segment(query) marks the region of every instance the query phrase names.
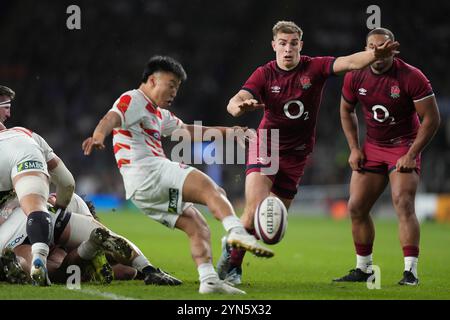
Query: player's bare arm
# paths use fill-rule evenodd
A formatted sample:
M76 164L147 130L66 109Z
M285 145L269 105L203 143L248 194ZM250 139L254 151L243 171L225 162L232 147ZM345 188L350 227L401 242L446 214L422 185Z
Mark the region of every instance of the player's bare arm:
M82 148L85 155L90 155L93 149L97 149L101 150L105 148L104 141L105 137L112 133L112 129L121 126L121 119L119 115L113 111L109 111L100 121L97 126L92 136L86 139L82 144Z
M202 141L203 139L198 140L196 134L195 136L195 132L197 132L201 131L202 135L198 137L203 137L204 134L207 130L212 129L219 130L225 138L227 134L227 132L234 131L232 132L237 132L241 131L243 133L247 131L249 129L246 127L235 126L231 127L218 127L220 126L215 127L201 126L197 125L183 124L180 130L184 130L188 131L191 137L195 142Z
M359 131L358 125L358 121L357 116L355 110L355 106L349 103L341 96L340 113L342 127L348 143L351 153L348 160L349 164L353 170L359 170L361 167L365 158L364 154L360 148L359 137L358 131Z
M75 181L72 174L67 168L62 160L57 156L48 161L47 165L51 178L51 182L56 185L56 202L55 207L65 209L69 204L72 198L75 187Z
M410 172L416 168L416 158L419 153L421 153L426 146L431 140L437 131L440 124L440 116L435 96L433 95L423 100L414 103L416 111L421 119L421 124L416 137L407 154L406 154L397 161L396 167L397 171L404 172Z
M251 93L245 90L240 90L236 95L231 98L227 107L227 111L234 117L240 117L243 113L260 109L264 108L265 106L264 104L260 103L255 99Z
M382 59L384 59L399 53L398 49L400 44L396 41L388 40L379 46L376 46L372 49L356 53L351 55L339 57L335 60L333 67L334 73L340 75L353 70L357 70L362 69L376 61Z

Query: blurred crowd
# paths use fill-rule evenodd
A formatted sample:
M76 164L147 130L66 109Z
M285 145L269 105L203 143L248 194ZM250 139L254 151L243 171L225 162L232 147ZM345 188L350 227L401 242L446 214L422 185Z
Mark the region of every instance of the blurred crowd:
M172 110L187 123L202 119L204 125L245 125L256 128L262 115L257 112L238 118L231 117L226 111L228 101L256 67L274 58L270 45L272 25L279 20L294 20L304 29L304 54L313 56L328 55L346 55L363 49L366 32L367 6L374 3L362 1L335 2L318 0L313 2L295 1L205 1L195 0L179 2L162 0L140 1L117 0L111 1L20 1L3 0L0 15L2 47L0 51L0 84L13 88L17 94L7 126L21 125L41 133L64 160L77 179L78 192L86 194L95 193L113 193L123 197L122 181L114 160L110 140L107 152L98 152L88 158L81 153L81 141L91 134L100 118L123 92L137 87L145 62L154 54L171 55L184 65L189 78L181 88ZM444 2L378 1L381 11L381 25L392 30L401 44L400 57L407 62L420 68L432 82L438 101L442 118L441 128L423 155L421 192L450 192L450 78L445 67L449 52L450 26L446 21L450 3ZM342 78L337 77L329 80L325 89L317 130L317 144L303 179L303 184L344 184L349 182L350 170L347 164L348 150L340 125L339 106ZM243 194L244 166L202 166L235 198ZM76 3L81 9L81 30L68 30L66 26L66 7Z

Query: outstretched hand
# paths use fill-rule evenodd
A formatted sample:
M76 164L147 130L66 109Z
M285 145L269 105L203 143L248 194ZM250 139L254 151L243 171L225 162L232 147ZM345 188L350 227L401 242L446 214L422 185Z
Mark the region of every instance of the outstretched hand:
M253 111L264 108L266 104L260 103L255 99L247 99L240 104L239 107L242 111L248 112L249 111Z
M401 53L396 49L398 49L400 45L398 41L387 40L383 45L375 47L374 50L374 54L376 59L384 59L396 54Z
M92 137L88 137L90 138L85 139L82 144L82 149L84 153L84 155L90 155L93 149L103 150L105 147L103 141L101 141L97 140Z

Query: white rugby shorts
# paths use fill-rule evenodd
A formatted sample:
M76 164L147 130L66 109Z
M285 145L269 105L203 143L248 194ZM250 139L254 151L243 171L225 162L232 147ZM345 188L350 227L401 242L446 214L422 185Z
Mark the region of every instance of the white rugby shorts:
M144 183L135 191L131 198L132 202L142 211L153 220L157 221L170 228L174 228L178 218L184 210L193 205L192 203L185 203L182 199L182 192L184 183L187 175L196 169L190 166L171 161L168 159L161 159L160 169L148 173L148 177Z

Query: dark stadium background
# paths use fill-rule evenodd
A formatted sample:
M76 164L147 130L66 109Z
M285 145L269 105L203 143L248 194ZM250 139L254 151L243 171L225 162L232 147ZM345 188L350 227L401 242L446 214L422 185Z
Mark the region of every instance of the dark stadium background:
M122 181L114 160L109 139L107 150L86 158L81 151L81 141L91 134L97 122L123 92L138 86L143 67L148 58L155 54L171 55L182 62L188 74L188 80L181 88L172 110L187 123L201 119L205 125L240 125L257 126L262 113L252 113L240 118L232 118L226 111L227 102L256 67L274 58L274 54L270 46L272 25L279 20L294 20L304 29L304 55L346 55L363 49L367 29L366 24L368 4L380 5L382 26L392 29L401 45L401 58L422 70L432 82L442 117L441 128L424 153L420 192L435 193L450 193L450 78L448 74L448 64L450 36L450 2L440 1L281 1L169 1L163 0L141 1L14 1L2 0L0 6L0 84L13 88L17 94L7 126L21 125L30 128L46 138L74 174L78 192L83 194L108 193L123 197ZM347 164L348 150L341 128L338 111L342 78L329 79L326 87L317 128L317 144L301 185L346 185L351 173ZM234 201L243 194L244 166L226 166L206 168L199 166L216 177ZM81 30L67 30L66 25L66 7L74 3L81 7Z

